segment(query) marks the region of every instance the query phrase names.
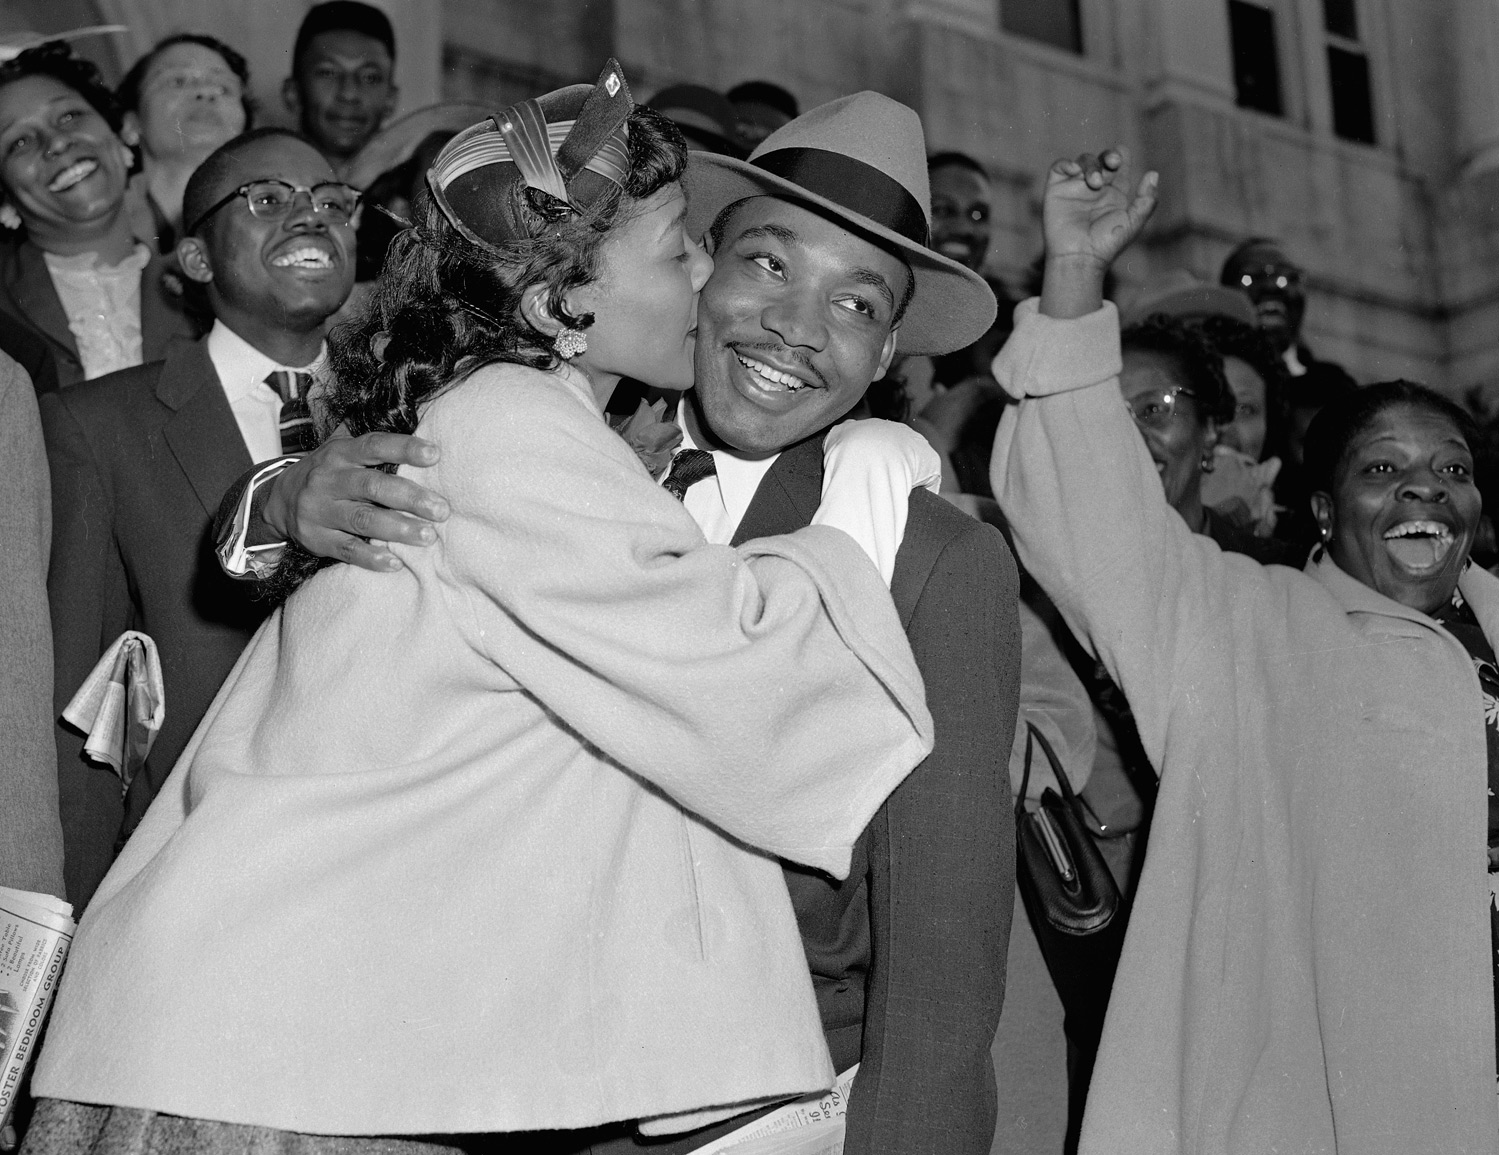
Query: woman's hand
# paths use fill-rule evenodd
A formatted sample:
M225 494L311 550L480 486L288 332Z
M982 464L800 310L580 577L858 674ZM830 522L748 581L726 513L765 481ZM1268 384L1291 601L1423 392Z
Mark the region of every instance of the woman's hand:
M1138 236L1155 207L1158 173L1147 172L1131 198L1128 151L1117 147L1098 155L1085 154L1074 160L1059 160L1049 170L1043 205L1043 228L1046 250L1044 284L1039 311L1047 315L1064 319L1086 315L1101 306L1104 275L1114 260Z
M438 447L419 438L393 433L374 433L355 438L335 435L270 482L261 513L267 526L278 539L295 542L316 556L334 558L371 570L387 572L402 568L399 558L379 542L394 542L414 546L428 546L437 539L432 523L444 521L450 513L445 500L416 482L378 470L380 464L430 466L438 460Z

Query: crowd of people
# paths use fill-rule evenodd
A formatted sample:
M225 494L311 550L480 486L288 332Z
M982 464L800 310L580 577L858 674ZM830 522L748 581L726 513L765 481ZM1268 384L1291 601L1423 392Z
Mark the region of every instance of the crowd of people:
M756 1140L788 1102L814 1103L774 1150L856 1155L1490 1151L1499 1146L1495 1011L1499 1004L1499 608L1484 437L1468 411L1420 383L1360 383L1305 343L1306 276L1277 241L1252 236L1225 255L1217 285L1178 272L1124 294L1109 269L1152 216L1157 182L1115 148L1056 163L1044 177L1042 254L1024 287L990 276L991 176L976 157L930 150L915 111L868 91L805 111L777 84L673 85L638 104L622 67L483 116L418 115L393 135L395 36L385 15L358 0L327 0L297 30L282 96L298 128L258 127L245 58L209 34L168 36L115 88L58 41L0 63L0 589L0 885L66 899L82 917L27 1095L0 1144L53 1153L720 1152ZM64 713L82 685L148 644L122 692L165 702L138 759L106 761Z

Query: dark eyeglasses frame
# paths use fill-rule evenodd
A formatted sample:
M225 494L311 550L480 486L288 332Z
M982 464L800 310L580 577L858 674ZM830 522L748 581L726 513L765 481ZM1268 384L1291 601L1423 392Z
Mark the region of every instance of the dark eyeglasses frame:
M184 236L194 235L203 223L239 197L245 197L247 209L258 219L279 219L294 210L297 194L304 192L308 193L315 214L322 215L322 210L318 209L315 194L317 190L332 187L347 189L355 194L354 206L350 211L350 220L362 204L363 192L353 186L340 181L324 181L312 186L299 186L278 178L261 178L244 183L199 215L192 225L184 231ZM283 213L266 216L256 210L248 196L249 190L256 185L279 184L292 190L292 202Z

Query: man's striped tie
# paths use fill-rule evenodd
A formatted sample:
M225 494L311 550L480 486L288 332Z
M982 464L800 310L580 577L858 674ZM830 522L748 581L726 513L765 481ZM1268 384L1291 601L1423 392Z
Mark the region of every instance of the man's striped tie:
M307 392L312 380L310 374L289 370L274 370L267 376L266 383L276 390L282 400L278 421L282 454L287 455L308 452L317 446L318 439L307 401Z

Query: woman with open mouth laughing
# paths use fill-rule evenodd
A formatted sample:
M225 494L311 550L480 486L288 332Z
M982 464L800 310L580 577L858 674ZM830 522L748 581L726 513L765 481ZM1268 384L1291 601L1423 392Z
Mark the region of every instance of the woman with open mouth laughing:
M1118 314L1101 300L1102 275L1154 207L1154 178L1130 184L1120 151L1053 165L1042 215L1048 252L1042 300L1021 308L1015 333L995 364L996 379L1019 401L1001 421L991 472L1022 562L1129 697L1145 753L1160 775L1149 840L1088 1094L1080 1155L1235 1155L1284 1150L1370 1155L1493 1150L1499 1123L1496 1083L1494 877L1499 779L1499 580L1467 562L1480 513L1467 416L1437 393L1403 381L1366 387L1322 410L1305 441L1322 547L1302 569L1254 563L1193 532L1165 502L1159 472L1121 399Z
M196 336L176 297L163 284L164 265L133 234L125 200L128 175L134 160L130 144L121 134L121 113L95 67L56 41L26 51L0 67L0 226L20 232L20 244L0 246L0 312L8 326L29 331L34 346L46 353L22 361L39 383L69 385L162 357L173 336Z

